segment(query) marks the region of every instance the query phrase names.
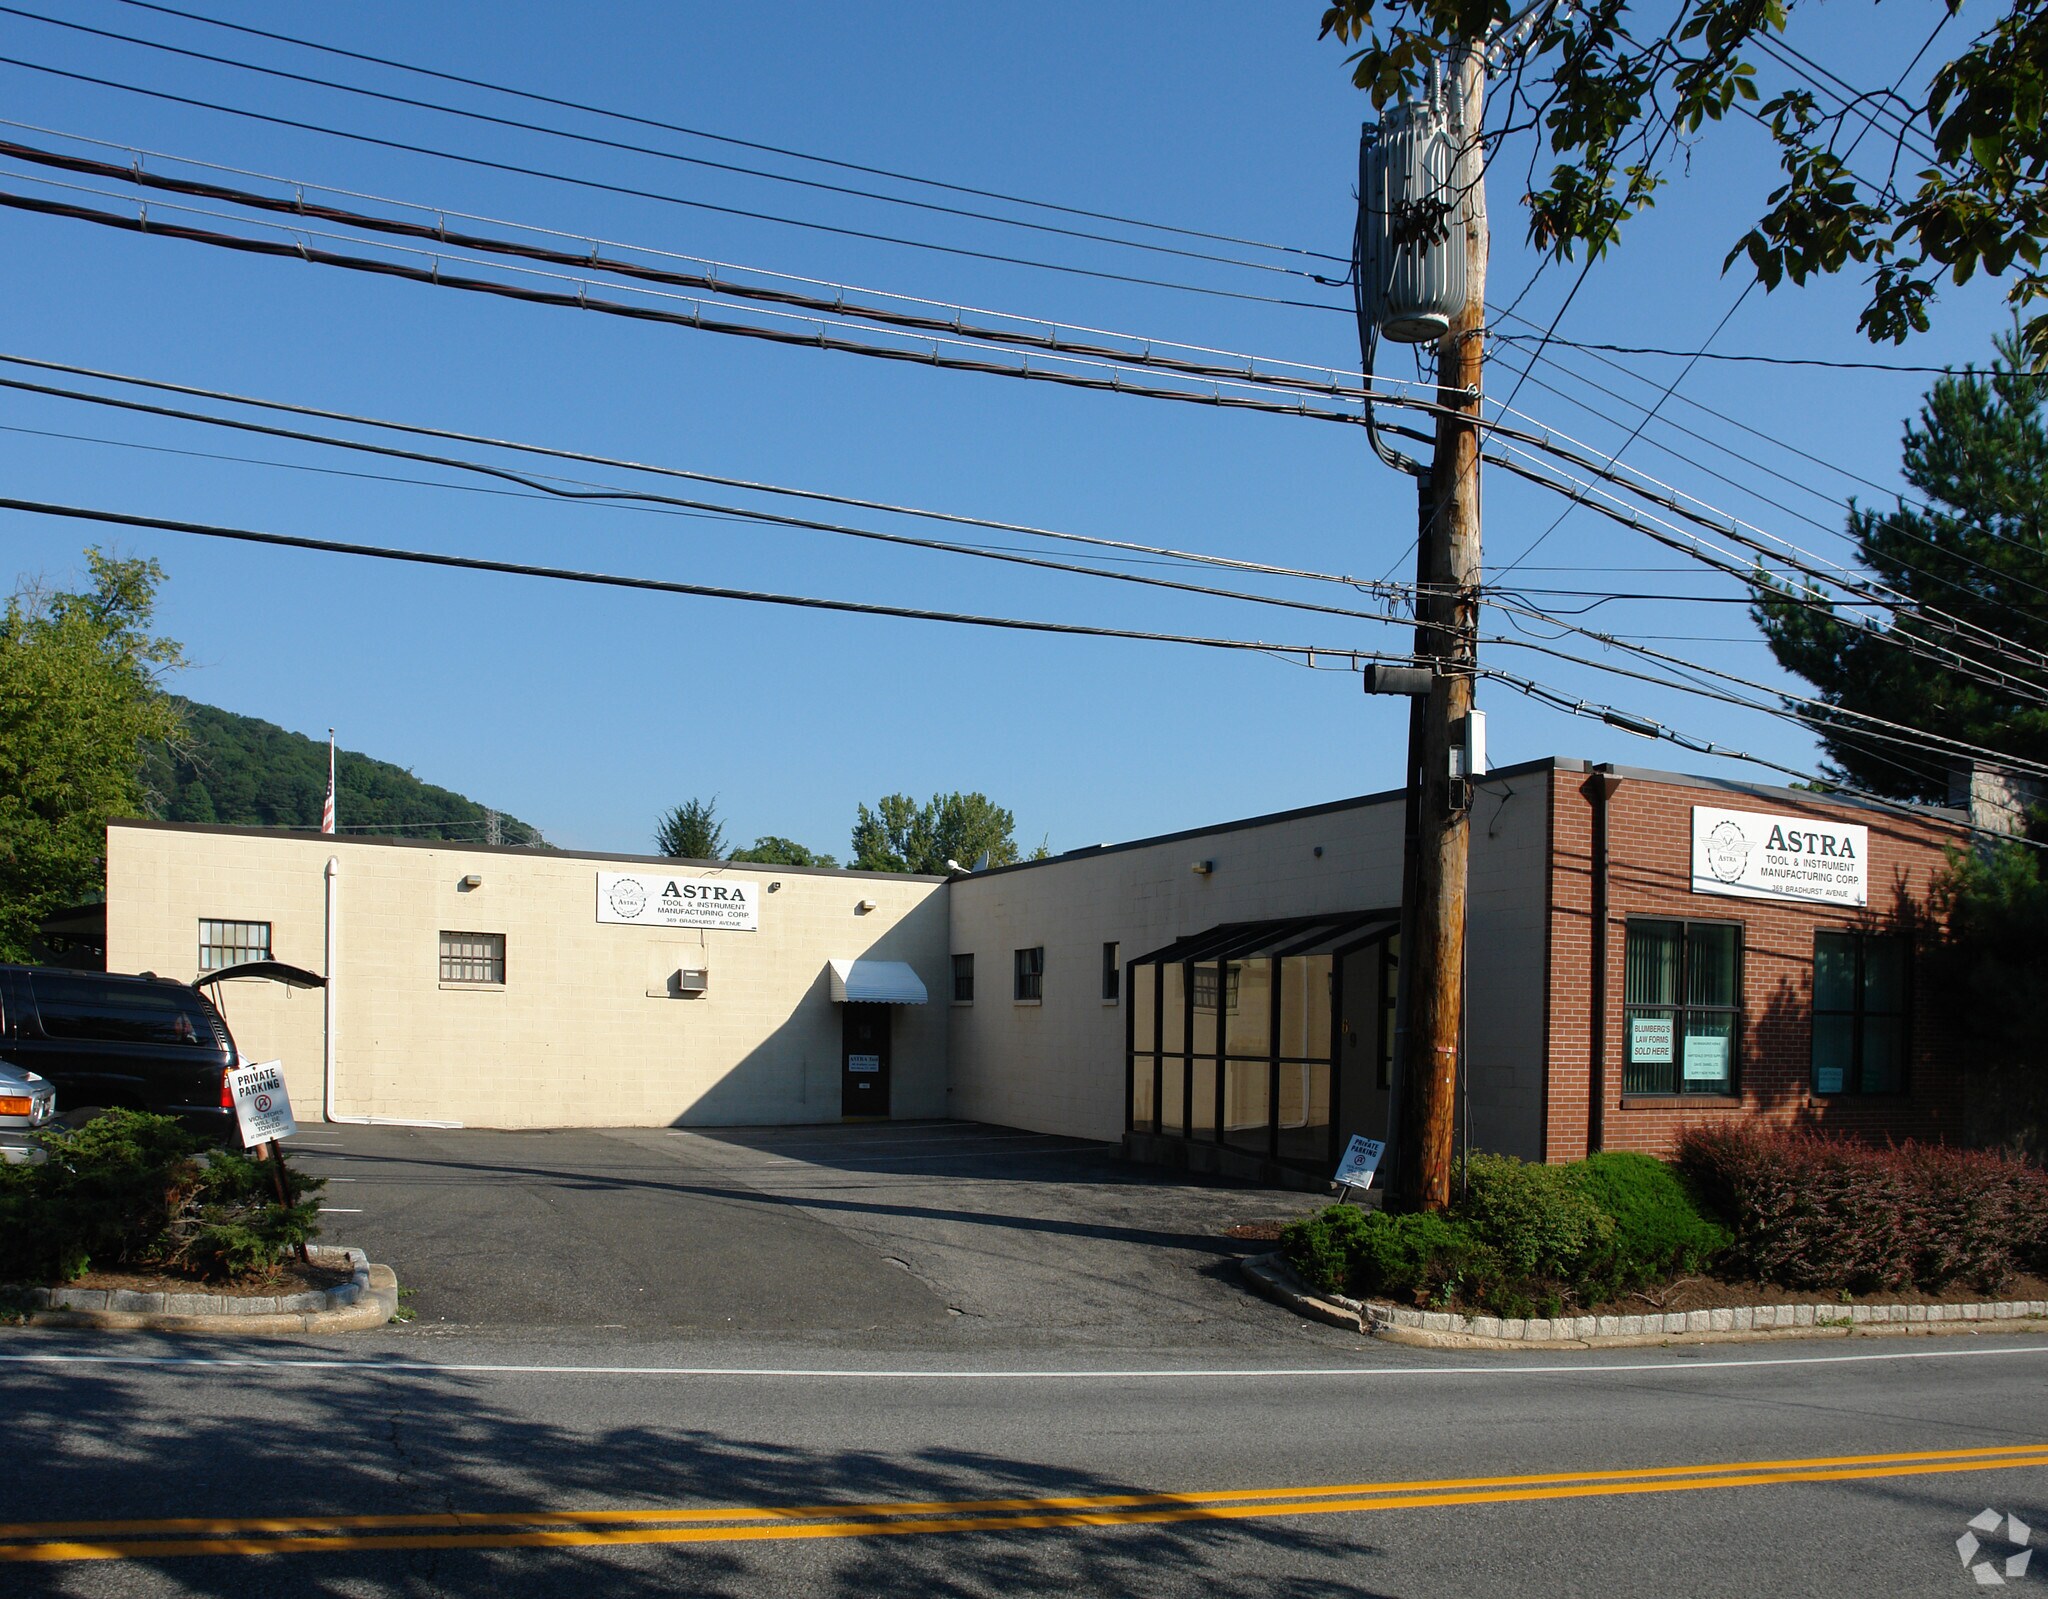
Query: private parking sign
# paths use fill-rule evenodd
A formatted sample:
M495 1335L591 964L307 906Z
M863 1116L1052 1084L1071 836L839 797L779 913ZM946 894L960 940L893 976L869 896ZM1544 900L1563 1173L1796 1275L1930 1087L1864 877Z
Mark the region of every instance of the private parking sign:
M229 1081L244 1148L295 1135L297 1128L292 1113L280 1061L270 1061L230 1070Z

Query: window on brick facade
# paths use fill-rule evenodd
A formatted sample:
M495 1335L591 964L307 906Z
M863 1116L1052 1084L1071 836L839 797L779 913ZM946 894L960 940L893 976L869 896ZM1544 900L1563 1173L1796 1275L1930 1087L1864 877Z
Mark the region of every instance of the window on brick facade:
M1041 946L1015 950L1013 971L1014 977L1013 998L1017 1001L1039 1001L1042 997L1042 981L1044 961L1044 948Z
M439 979L445 983L485 986L502 986L505 982L506 940L502 933L443 931L439 935Z
M269 960L271 956L271 923L264 922L199 919L199 968L202 973L218 970L248 962Z
M1729 1094L1734 1092L1741 1031L1741 928L1736 924L1633 919L1626 926L1623 1092L1644 1095Z
M1815 935L1812 1057L1813 1091L1823 1094L1891 1094L1903 1091L1905 1075L1906 1019L1906 950L1902 938L1822 930Z

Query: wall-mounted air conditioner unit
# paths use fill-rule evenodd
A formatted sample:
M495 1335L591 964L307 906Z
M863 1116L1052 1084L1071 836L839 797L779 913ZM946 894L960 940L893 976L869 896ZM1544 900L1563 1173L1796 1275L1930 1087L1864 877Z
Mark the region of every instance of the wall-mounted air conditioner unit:
M676 977L676 991L683 996L703 996L708 990L708 969L701 967L685 967L678 970Z

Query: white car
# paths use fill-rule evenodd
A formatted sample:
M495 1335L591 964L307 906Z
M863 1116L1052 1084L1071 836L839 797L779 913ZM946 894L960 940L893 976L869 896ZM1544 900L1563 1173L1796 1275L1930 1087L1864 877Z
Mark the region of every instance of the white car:
M42 1152L29 1135L51 1124L56 1112L55 1086L37 1074L0 1061L0 1162L15 1164L36 1160Z

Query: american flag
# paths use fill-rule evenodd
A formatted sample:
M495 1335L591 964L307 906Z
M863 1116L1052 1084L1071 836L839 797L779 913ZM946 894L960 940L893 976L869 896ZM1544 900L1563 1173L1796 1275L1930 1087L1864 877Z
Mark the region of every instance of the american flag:
M320 831L324 834L334 834L336 830L335 773L334 732L330 728L329 771L329 780L324 801Z

